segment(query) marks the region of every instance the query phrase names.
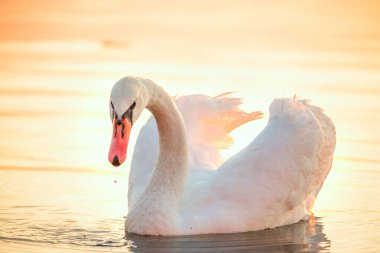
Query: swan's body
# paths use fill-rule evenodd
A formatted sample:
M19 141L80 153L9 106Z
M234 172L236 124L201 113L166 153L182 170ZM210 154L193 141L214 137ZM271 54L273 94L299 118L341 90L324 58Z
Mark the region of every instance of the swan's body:
M230 141L229 132L242 124L262 116L257 112L248 114L237 108L241 100L222 96L213 98L201 95L181 97L175 102L163 89L147 79L128 77L119 81L112 90L111 99L116 114L121 115L135 100L137 111L131 119L132 125L145 106L155 116L141 130L133 156L129 182L129 213L125 224L127 232L151 235L174 235L241 232L276 227L297 222L308 217L314 201L330 169L335 145L335 128L331 121L319 108L295 99L275 99L270 107L270 119L263 131L243 150L222 164L218 149L229 146ZM111 154L110 161L114 159Z

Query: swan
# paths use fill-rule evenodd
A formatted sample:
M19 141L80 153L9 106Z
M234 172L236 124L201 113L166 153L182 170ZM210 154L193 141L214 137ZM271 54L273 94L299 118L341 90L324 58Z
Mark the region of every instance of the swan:
M228 94L212 97L201 95L184 96L174 99L160 86L151 80L139 77L128 76L121 79L113 86L110 97L110 115L113 126L112 138L108 158L114 166L119 166L126 160L129 137L132 127L145 107L154 115L140 131L134 150L129 178L128 201L128 211L125 227L126 232L144 235L160 235L167 236L254 231L296 223L309 218L314 201L331 167L336 140L334 123L319 107L311 105L309 101L295 98L286 98L274 99L270 106L270 116L267 125L257 137L241 151L223 163L218 150L229 146L232 140L228 133L244 123L261 118L262 112L247 113L237 107L241 104L240 98L233 98Z

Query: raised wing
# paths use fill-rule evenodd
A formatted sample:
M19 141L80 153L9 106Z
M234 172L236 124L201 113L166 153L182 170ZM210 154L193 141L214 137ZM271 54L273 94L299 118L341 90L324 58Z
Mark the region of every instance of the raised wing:
M207 180L214 170L219 167L222 162L220 154L220 149L227 148L232 144L233 140L229 135L232 130L245 123L262 117L262 112L257 112L247 113L238 108L243 101L239 98L230 97L230 93L226 93L215 97L211 97L204 95L181 96L176 99L176 103L184 119L187 130L189 155L189 163L190 171L187 182L188 186L195 187ZM131 169L129 177L129 204L131 204L143 190L149 180L157 158L159 149L158 138L158 133L155 119L152 117L141 130L136 143L133 155Z
M220 149L225 149L229 147L233 144L233 140L229 133L241 125L245 123L262 117L262 113L257 111L251 113L247 113L239 108L242 102L241 98L230 97L231 93L226 93L215 97L211 97L203 95L196 95L179 97L176 101L177 105L183 116L187 129L189 148L189 164L191 169L216 169L221 165L222 161L220 154Z

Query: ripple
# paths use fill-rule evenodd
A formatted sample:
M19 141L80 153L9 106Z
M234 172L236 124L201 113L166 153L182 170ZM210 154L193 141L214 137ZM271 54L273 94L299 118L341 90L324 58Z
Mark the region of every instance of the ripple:
M328 252L330 246L330 242L322 231L323 227L318 217L316 223L308 222L302 222L295 224L278 228L245 233L204 235L169 237L143 236L132 234L126 234L124 237L124 229L121 225L117 230L114 226L114 222L123 223L119 220L105 221L99 221L92 225L85 228L76 222L63 222L63 226L48 224L34 224L22 229L16 224L9 225L10 232L6 235L1 235L0 239L6 241L34 243L41 246L46 245L57 247L83 247L88 250L109 250L118 249L123 251L142 252L244 252ZM103 227L99 229L94 229L99 226Z
M37 173L39 180L30 180L30 175L35 175L37 172L15 174L13 179L7 187L13 192L5 194L8 203L0 208L0 243L6 243L18 248L15 244L25 245L18 252L31 252L26 249L37 248L34 252L39 252L38 248L54 248L54 250L43 250L43 252L56 252L56 249L69 250L132 252L328 252L331 243L323 231L323 224L321 218L278 228L246 233L188 236L170 237L140 236L132 234L125 234L124 227L123 208L125 204L125 188L110 188L110 191L94 191L102 186L114 186L113 182L114 178L101 174L92 175L84 174L59 173L53 176L49 174ZM42 180L44 185L49 181L49 187L37 187ZM335 212L329 215L339 222L343 217L334 217ZM0 245L1 249L9 247Z

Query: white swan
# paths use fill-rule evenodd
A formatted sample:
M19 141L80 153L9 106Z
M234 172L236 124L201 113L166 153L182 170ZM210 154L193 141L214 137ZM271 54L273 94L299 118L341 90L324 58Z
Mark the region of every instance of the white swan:
M248 114L237 108L241 100L223 95L213 98L201 95L181 97L175 102L162 88L150 80L137 77L125 77L117 82L112 90L110 100L110 113L113 124L113 131L109 159L116 167L125 160L131 127L145 107L152 112L154 119L149 120L140 133L133 156L129 180L129 210L125 224L126 232L148 235L179 235L244 232L276 227L297 222L309 217L313 203L331 167L335 142L335 128L330 119L317 107L296 99L275 99L270 106L270 119L263 131L243 150L222 164L219 153L220 148L228 146L231 140L228 133L243 123L262 117L260 111Z

